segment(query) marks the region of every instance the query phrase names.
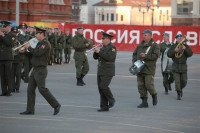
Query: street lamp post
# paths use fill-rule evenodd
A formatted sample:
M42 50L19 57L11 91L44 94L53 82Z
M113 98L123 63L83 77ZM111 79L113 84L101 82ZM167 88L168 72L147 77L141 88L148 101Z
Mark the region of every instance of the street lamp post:
M102 7L102 13L98 12L98 9L96 9L96 13L99 17L99 25L100 23L100 19L101 15L105 14L104 13L104 9Z
M143 12L143 26L144 24L144 14L146 13L143 9L142 14ZM141 12L141 5L139 5L139 12Z
M147 12L150 8L152 11L152 27L154 25L153 20L154 16L154 12L155 8L154 10L154 4L152 8L151 9L151 4L150 0L148 0L147 3ZM157 8L161 7L160 6L160 1L158 0L157 3Z

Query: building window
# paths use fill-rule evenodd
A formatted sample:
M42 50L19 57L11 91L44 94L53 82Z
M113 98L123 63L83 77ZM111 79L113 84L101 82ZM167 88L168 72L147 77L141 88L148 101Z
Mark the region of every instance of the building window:
M111 21L114 21L114 15L115 14L111 13Z
M107 14L107 21L109 21L109 14Z
M193 0L177 0L177 15L189 15L193 13Z
M64 5L64 1L62 0L49 0L49 4L62 5Z
M104 21L104 14L102 14L102 21Z
M121 15L121 21L123 21L123 15Z
M118 14L116 14L116 21L118 21Z
M114 0L109 0L109 3L116 3L118 1Z
M87 4L87 0L81 0L81 4Z

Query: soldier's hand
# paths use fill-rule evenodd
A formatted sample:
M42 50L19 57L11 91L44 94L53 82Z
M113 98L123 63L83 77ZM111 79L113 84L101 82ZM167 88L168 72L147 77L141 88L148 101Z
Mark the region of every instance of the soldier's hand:
M24 47L24 48L28 48L30 45L30 43L27 43Z
M179 53L177 52L179 52L179 48L175 48L175 52Z
M23 49L19 49L19 53L25 53L25 49L21 50Z
M0 31L0 36L3 36L4 38L4 33Z
M95 53L99 53L100 49L98 48L96 48L94 49Z
M184 50L187 48L183 45L182 48Z
M145 53L141 53L140 55L142 58L145 57Z
M86 43L86 47L90 46L89 45L89 43Z

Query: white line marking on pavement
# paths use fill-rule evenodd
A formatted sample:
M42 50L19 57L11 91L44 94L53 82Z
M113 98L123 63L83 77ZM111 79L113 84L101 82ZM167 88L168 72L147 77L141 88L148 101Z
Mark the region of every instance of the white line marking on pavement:
M137 78L137 76L131 75L115 75L115 77L129 78ZM71 75L75 75L75 73L55 73L58 74L62 74ZM200 81L200 79L189 79L187 80L196 81ZM163 77L154 77L155 79L159 79L163 80ZM86 74L89 76L95 76L98 74Z
M110 124L120 125L125 126L138 127L143 128L147 128L155 130L159 130L171 132L178 133L184 133L184 132L172 130L160 128L153 127L149 126L145 126L132 124L124 123L116 122L112 122L100 121L88 119L73 118L69 118L59 117L61 119L57 120L59 119L42 118L38 118L34 116L30 116L30 115L28 116L16 117L4 116L0 116L0 118L9 119L15 119L30 120L36 120L51 121L61 121L59 122L63 121L61 122L68 120L80 121L91 122L101 123ZM41 117L43 116L38 116Z

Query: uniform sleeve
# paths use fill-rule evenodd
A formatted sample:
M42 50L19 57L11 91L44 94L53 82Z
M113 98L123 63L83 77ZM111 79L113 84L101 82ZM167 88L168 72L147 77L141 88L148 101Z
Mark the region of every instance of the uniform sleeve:
M93 53L93 57L96 61L99 57L98 53L95 52Z
M79 50L77 49L83 50L81 49L86 49L85 41L83 42L79 42L77 38L75 36L72 40L72 44L75 50L76 49Z
M186 53L183 53L187 56L185 57L190 57L194 54L193 53L191 49L188 45L184 45L186 46L186 48L184 52Z
M138 46L134 51L132 57L132 63L134 63L137 59L137 54Z
M158 45L156 44L155 44L152 46L153 50L145 55L144 60L149 60L153 61L158 59L160 54L160 50Z
M14 34L10 33L6 35L7 36L2 37L2 39L5 45L10 47L14 46L14 44L16 37Z
M35 48L29 47L28 49L32 55L37 56L41 56L46 53L46 51L50 49L50 46L46 43L41 43L41 45L39 45L39 46Z
M175 50L174 52L175 48L175 45L172 45L169 49L167 53L167 55L170 59L171 58L175 57Z
M104 48L104 50L100 50L99 55L98 53L99 57L100 57L105 60L108 61L113 61L116 57L116 48L115 47L111 47L111 48L105 50Z

